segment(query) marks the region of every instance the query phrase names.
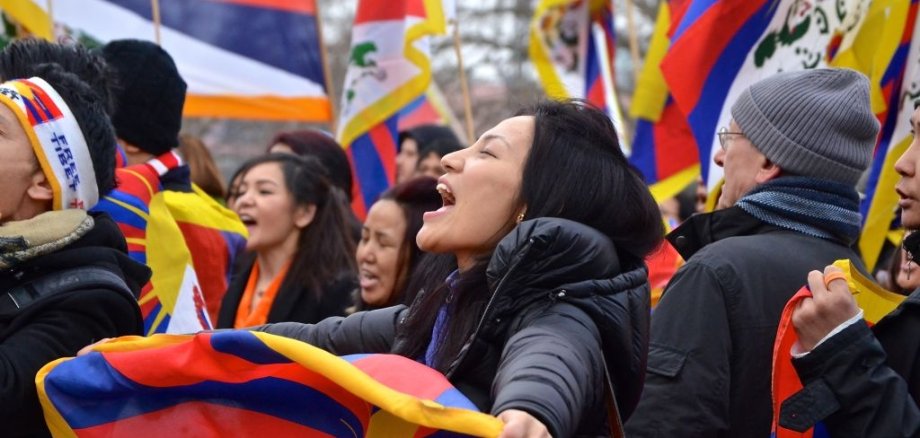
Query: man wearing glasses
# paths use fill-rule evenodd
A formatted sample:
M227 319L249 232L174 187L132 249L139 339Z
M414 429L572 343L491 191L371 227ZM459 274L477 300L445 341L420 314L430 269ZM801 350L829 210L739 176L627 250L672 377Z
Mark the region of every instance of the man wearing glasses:
M842 69L821 69L777 74L748 87L731 107L732 121L718 132L721 147L713 161L724 169L725 182L715 212L694 216L667 237L687 261L668 285L652 317L647 379L640 403L627 424L627 436L769 437L771 425L771 358L775 334L783 306L804 283L810 270L820 269L838 259L860 260L850 247L858 236L860 225L859 198L854 186L870 161L879 127L870 105L868 80L858 72Z

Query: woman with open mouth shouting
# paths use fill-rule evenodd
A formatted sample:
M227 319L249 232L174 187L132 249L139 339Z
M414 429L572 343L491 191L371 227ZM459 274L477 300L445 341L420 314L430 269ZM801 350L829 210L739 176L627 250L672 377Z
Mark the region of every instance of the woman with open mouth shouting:
M354 307L348 311L368 310L392 306L398 304L411 304L419 290L425 287L426 278L431 275L442 278L457 267L450 256L425 253L417 245L416 236L423 223L423 213L439 208L442 203L441 197L436 189L437 181L429 176L420 176L400 183L384 192L368 211L357 246L356 261L358 272L359 288L354 295Z
M272 154L249 160L238 172L234 209L246 226L249 236L246 245L247 255L238 265L222 302L217 323L217 328L240 328L274 322L292 321L312 324L330 316L343 315L350 304L350 292L355 288L354 242L345 220L338 191L325 176L325 171L316 159L299 157L287 154Z
M649 288L643 258L660 243L664 231L658 208L640 176L631 168L618 146L616 132L605 113L578 102L546 102L494 126L469 147L442 158L445 174L438 181L443 207L427 213L416 240L423 251L452 254L459 268L436 286L420 292L412 304L353 314L346 318L331 318L316 324L272 324L255 329L296 338L338 354L392 352L413 358L440 371L481 409L505 421L504 437L608 435L634 410L642 387L646 360L649 316Z

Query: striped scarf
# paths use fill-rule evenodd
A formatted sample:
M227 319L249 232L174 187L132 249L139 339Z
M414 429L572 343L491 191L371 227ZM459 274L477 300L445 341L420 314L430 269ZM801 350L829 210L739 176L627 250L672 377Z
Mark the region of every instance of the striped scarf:
M751 215L762 221L779 227L822 239L842 241L848 245L856 241L860 231L861 217L859 210L859 197L854 188L844 184L826 180L791 176L777 179L758 186L738 201L736 205Z

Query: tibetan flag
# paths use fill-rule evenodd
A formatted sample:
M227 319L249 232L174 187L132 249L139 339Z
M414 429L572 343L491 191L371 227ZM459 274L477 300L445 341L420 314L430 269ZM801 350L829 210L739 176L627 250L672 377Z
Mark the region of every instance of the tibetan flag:
M292 120L304 122L329 122L332 118L323 66L315 0L159 0L161 44L172 56L189 87L184 110L185 116L272 120ZM54 2L51 13L60 37L73 39L90 46L104 44L111 40L128 38L155 40L151 0L81 0ZM7 3L18 5L16 10L28 7L46 14L47 2L43 0L11 0L0 2L0 8Z
M659 248L646 257L646 263L648 271L648 277L650 288L651 304L652 310L656 307L660 300L667 285L676 273L677 270L684 264L684 260L673 246L668 241L664 241Z
M878 92L873 94L873 106L882 109L878 112L881 129L861 207L863 226L859 242L860 252L868 268L873 269L877 263L891 223L895 220L898 197L893 189L899 178L893 165L908 147L913 137L910 132L909 121L915 104L920 101L920 84L917 80L920 75L920 23L917 19L918 0L898 0L879 4L891 3L891 8L877 8L874 3L853 50L846 64L842 58L840 64L870 72L873 84Z
M822 2L791 0L761 0L739 1L715 0L691 0L671 36L671 47L661 63L662 71L676 105L686 117L699 149L701 170L709 188L722 177L722 168L710 165L718 147L717 130L729 124L731 106L744 89L761 79L782 71L792 71L827 66L826 53L842 40L848 39L858 32L865 14L864 8L846 9L844 2Z
M613 25L613 2L601 0L537 0L530 28L529 53L543 87L550 98L563 99L576 98L585 100L606 112L611 118L618 134L621 147L628 151L628 144L623 134L624 125L618 102L613 79L615 36Z
M223 331L193 335L158 335L147 338L125 337L95 347L96 351L80 357L60 359L42 367L35 379L47 424L55 438L71 438L160 436L259 437L318 436L335 437L458 437L463 436L496 437L504 427L499 419L482 413L438 372L402 356L384 354L337 356L298 341L261 332Z
M399 114L426 92L432 79L428 36L446 34L447 18L453 15L452 8L441 0L360 0L356 12L341 105L337 140L347 150L356 180L352 206L356 214L363 219L366 210L386 188L394 182Z
M398 131L402 132L424 124L430 124L450 126L459 137L465 141L465 133L459 121L449 106L442 92L433 80L425 93L400 111L398 122Z
M145 333L189 333L212 328L212 323L227 287L232 266L245 245L246 229L234 213L219 204L193 184L191 192L163 190L163 175L183 164L180 157L172 151L143 164L116 169L117 187L100 201L94 210L109 213L118 224L126 239L130 258L149 266L153 272L150 282L142 288L139 304L144 317Z
M807 286L799 290L785 306L778 327L774 346L772 383L773 405L773 422L771 438L815 438L829 436L821 423L803 433L790 430L779 425L779 415L783 401L792 396L803 388L793 365L791 350L798 340L797 335L792 324L792 313L801 300L812 296ZM838 260L833 264L844 272L850 291L854 294L857 304L863 311L866 322L871 326L895 309L906 297L886 290L866 278L847 260Z
M639 78L631 109L631 115L636 121L636 129L630 161L642 174L657 202L661 202L674 196L699 177L700 173L698 150L696 143L686 119L675 104L661 71L660 64L666 53L670 44L669 30L680 14L680 2L669 1L661 4L646 59Z

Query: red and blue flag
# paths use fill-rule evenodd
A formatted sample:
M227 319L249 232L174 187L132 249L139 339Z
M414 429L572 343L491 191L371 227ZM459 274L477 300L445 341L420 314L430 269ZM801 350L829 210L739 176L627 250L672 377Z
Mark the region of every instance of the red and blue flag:
M155 2L159 9L159 42L171 55L189 86L184 111L185 116L316 122L331 122L332 114L326 85L316 0L158 0L88 0L55 2L49 11L50 2L42 0L19 0L10 12L15 19L43 38L53 39L52 26L59 37L100 44L116 39L133 38L153 41L157 34L152 7Z
M106 212L115 220L125 237L130 258L149 266L153 272L151 280L143 287L139 300L147 334L160 333L188 333L211 328L227 287L234 262L245 246L246 230L236 214L220 205L193 184L191 192L164 190L163 176L182 165L182 159L174 152L169 152L148 162L116 169L117 187L97 203L93 210Z
M339 357L298 341L259 332L224 331L191 335L157 335L149 338L127 337L94 347L97 351L75 358L60 359L45 366L37 375L37 385L47 424L56 438L164 436L333 436L406 437L498 436L503 426L498 419L481 413L437 371L398 355L355 355Z
M820 421L815 427L804 432L798 432L780 426L779 421L782 403L804 388L792 363L792 348L798 341L798 336L792 323L792 315L803 299L813 296L808 287L804 286L787 302L780 319L774 343L771 387L772 393L773 419L771 438L822 438L830 437L825 427ZM871 327L900 305L906 297L883 289L872 281L866 278L847 260L838 260L833 264L844 272L848 286L863 314L865 320Z
M615 33L613 26L613 2L602 0L537 0L535 6L530 28L529 54L545 92L550 98L561 99L580 98L607 112L616 127L621 147L628 151L628 143L624 135L624 126L614 84Z
M446 33L447 17L453 13L443 0L360 0L356 13L340 112L337 139L348 152L355 180L352 207L361 218L379 195L394 182L399 114L424 94L431 80L428 36Z
M630 113L637 120L630 161L642 174L656 200L661 202L676 195L700 175L698 148L685 116L675 104L661 70L660 64L670 45L670 31L673 25L679 21L686 3L672 0L661 4L644 66L640 74Z
M827 54L851 35L858 32L864 10L834 3L791 0L763 0L739 1L713 0L690 0L681 18L672 31L671 46L660 66L676 105L685 116L698 146L702 173L710 187L722 177L721 167L710 165L718 146L716 133L720 126L727 126L731 120L730 107L744 90L756 81L780 72L828 66Z

